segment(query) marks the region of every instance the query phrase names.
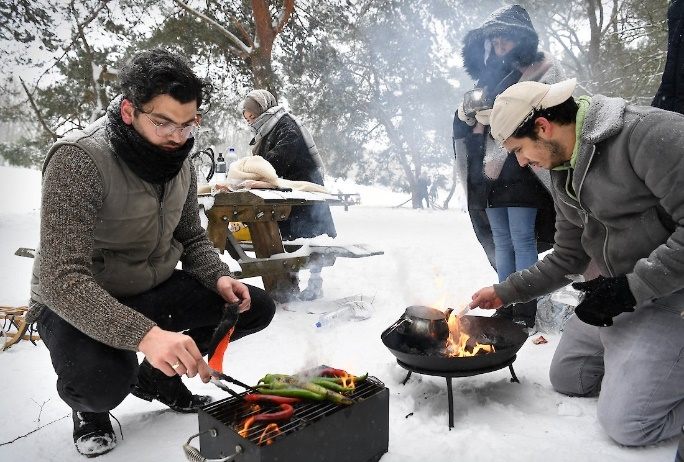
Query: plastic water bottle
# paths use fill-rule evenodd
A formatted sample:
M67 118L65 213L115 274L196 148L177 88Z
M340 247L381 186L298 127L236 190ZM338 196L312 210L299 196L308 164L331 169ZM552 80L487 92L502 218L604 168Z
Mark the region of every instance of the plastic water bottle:
M236 151L234 147L230 147L229 146L228 151L226 158L227 163L230 164L235 161L239 159L238 158Z
M367 302L361 301L351 301L332 311L326 312L321 314L318 320L315 324L316 328L332 327L332 326L351 321L359 321L367 319L372 316L371 306Z
M215 171L217 178L217 180L224 180L226 176L227 169L226 168L226 162L224 158L222 153L219 152L218 157L216 161L216 167Z

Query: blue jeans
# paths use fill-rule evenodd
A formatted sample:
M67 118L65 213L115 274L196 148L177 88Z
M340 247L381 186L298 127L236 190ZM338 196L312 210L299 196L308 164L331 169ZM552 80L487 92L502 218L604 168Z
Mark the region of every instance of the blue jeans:
M531 267L538 259L536 242L535 225L537 208L513 207L498 207L496 208L487 208L486 212L491 226L495 249L496 268L499 282L504 281L511 273Z

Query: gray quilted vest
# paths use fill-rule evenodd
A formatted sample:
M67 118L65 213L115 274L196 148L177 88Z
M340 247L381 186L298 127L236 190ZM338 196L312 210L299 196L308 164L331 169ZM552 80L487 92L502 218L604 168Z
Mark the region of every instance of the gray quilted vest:
M44 171L53 154L60 146L69 145L77 146L89 155L96 165L103 182L104 199L95 224L91 271L95 281L109 293L116 297L135 295L147 291L168 279L179 261L184 248L172 235L178 224L188 194L191 177L190 163L187 159L177 176L165 184L163 199L161 201L154 187L134 174L115 153L105 134L105 116L84 130L73 133L56 142L49 151L43 167ZM40 252L36 252L31 285L32 299L43 304L40 282Z

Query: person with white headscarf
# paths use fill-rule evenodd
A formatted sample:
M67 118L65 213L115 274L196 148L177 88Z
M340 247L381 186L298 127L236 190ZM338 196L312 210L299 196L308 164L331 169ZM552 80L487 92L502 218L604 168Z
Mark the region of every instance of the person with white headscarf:
M296 117L277 104L276 98L267 90L255 89L246 95L241 105L242 114L254 133L254 137L250 143L253 155L262 157L272 165L279 178L294 181L303 181L323 185L324 168L323 163L315 143L309 132ZM283 240L291 240L299 238L309 238L325 234L333 238L337 235L328 204L322 204L292 207L290 217L286 220L278 223ZM320 268L313 268L307 289L298 294L300 299L311 300L322 296L322 280L320 276Z

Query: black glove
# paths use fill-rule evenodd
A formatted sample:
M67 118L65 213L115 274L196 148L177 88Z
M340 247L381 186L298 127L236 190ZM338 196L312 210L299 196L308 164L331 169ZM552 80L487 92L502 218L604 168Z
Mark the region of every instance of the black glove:
M626 276L606 278L600 276L595 279L585 282L573 283L572 287L585 293L575 309L575 313L579 319L588 324L598 326L612 326L614 317L624 312L633 312L636 304L636 300L630 290Z

